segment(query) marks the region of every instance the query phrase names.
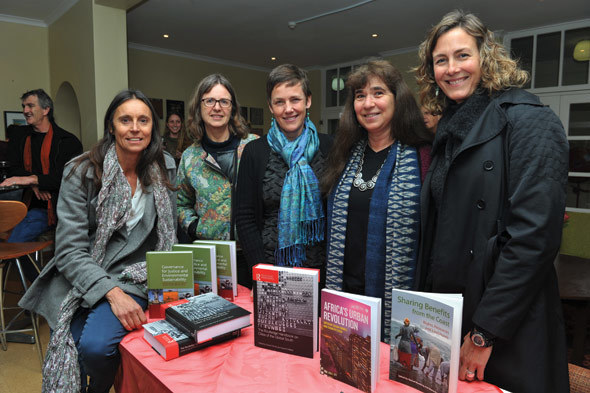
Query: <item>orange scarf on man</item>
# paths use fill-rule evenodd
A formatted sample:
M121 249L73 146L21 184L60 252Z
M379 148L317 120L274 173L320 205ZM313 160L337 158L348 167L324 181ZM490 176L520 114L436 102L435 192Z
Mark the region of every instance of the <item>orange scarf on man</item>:
M42 172L44 175L48 175L50 170L50 155L53 132L52 124L51 123L49 129L44 138L41 149L40 156L42 167ZM32 162L31 139L30 135L26 138L23 156L24 169L32 173ZM54 204L51 199L47 201L48 217L48 225L51 226L56 224L56 217Z

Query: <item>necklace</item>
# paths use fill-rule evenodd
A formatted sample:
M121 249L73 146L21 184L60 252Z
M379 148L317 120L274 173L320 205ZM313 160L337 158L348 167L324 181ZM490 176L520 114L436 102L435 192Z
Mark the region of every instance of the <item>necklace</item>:
M391 146L390 146L386 155L385 159L373 177L367 181L364 181L362 177L362 170L364 163L365 153L367 145L365 145L365 149L363 151L358 168L353 181L353 186L357 188L359 191L363 192L374 188L376 184L377 179L384 164L387 159Z

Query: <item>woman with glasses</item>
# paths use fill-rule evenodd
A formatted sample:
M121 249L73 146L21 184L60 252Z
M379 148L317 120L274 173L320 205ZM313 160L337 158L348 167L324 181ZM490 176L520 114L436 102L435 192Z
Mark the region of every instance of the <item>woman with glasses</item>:
M240 110L234 90L228 79L219 74L213 74L204 78L198 85L190 102L187 126L189 132L195 142L184 151L180 161L177 180L179 187L177 198L177 206L180 225L191 239L222 240L234 239L234 218L232 202L234 198L238 167L244 146L257 136L250 135L243 119L240 114Z
M371 61L352 72L347 79L347 97L323 182L324 190L328 192L327 287L331 289L382 298L382 340L389 342L390 336L392 288L411 289L414 281L420 213L419 199L422 179L429 165L429 142L433 137L425 128L420 110L400 72L386 61Z
M307 112L311 105L311 92L305 71L293 65L285 64L272 69L267 80L267 99L273 119L267 135L246 146L239 172L236 220L238 233L249 268L258 263L268 263L278 265L323 268L325 259L324 241L325 225L325 210L318 183L318 179L325 166L325 159L331 146L331 138L327 135L318 133L309 118Z

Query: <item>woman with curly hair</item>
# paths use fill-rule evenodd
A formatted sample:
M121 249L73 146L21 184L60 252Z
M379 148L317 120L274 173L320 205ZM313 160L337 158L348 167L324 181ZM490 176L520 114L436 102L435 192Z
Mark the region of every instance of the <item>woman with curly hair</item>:
M528 77L475 15L454 10L433 27L420 47L421 64L416 70L423 106L443 111L432 148L432 165L424 183L421 200L422 224L420 252L417 277L417 289L436 292L458 292L464 295L460 379L468 381L478 379L487 381L513 392L569 392L564 324L553 262L560 245L568 167L568 145L564 130L557 116L535 96L521 89Z

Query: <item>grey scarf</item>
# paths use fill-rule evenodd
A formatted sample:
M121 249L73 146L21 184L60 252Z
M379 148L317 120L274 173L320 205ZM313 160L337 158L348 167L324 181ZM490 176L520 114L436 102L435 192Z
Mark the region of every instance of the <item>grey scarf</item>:
M81 386L77 349L70 330L70 324L74 314L82 302L82 293L73 286L61 303L59 316L56 327L51 336L43 368L43 393L56 392L66 392L79 393ZM102 267L108 242L114 232L124 226L129 217L131 209L131 188L119 164L113 142L108 150L103 163L102 186L98 195L96 218L98 225L91 255L95 263ZM176 239L172 209L172 205L169 197L159 168L156 163L152 163L149 169L153 184L153 191L158 218L157 223L157 233L158 237L157 250L170 250ZM140 283L146 279L145 262L128 266L122 274L127 277L132 277L133 282Z

